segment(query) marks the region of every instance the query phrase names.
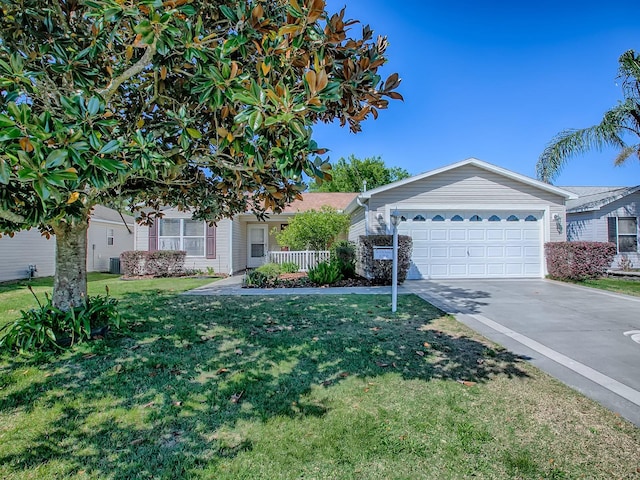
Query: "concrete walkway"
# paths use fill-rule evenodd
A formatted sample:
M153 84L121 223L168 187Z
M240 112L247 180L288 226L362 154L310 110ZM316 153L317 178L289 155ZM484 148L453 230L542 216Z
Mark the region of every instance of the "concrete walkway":
M228 295L253 296L268 295L314 295L329 294L333 295L356 294L386 294L391 295L391 287L387 286L357 287L320 287L298 288L242 288L243 275L234 275L204 286L185 292L184 295ZM407 294L412 292L399 287L399 293Z

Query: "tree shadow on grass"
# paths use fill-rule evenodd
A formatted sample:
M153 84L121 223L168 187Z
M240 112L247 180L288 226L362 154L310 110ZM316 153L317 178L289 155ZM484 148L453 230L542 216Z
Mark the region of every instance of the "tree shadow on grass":
M7 441L35 423L29 440L17 441L0 453L0 465L10 466L10 471L28 470L50 462L62 462L66 476L82 471L92 476L178 478L252 448L251 440L233 433L233 428L278 417L299 418L324 416L331 408L330 400L309 394L315 389L330 389L349 379L368 380L391 373L406 379L428 382L434 379L482 383L497 376L522 377L521 358L451 330L443 331L442 312L412 295L401 296L398 316L390 314L386 296L327 295L312 297L199 297L131 294L122 300L129 331L98 343L86 344L46 364L37 365L42 371L29 382L19 379L24 361L17 360L11 365L1 359L0 385L7 384L0 392L0 416L13 416L13 428L5 432Z

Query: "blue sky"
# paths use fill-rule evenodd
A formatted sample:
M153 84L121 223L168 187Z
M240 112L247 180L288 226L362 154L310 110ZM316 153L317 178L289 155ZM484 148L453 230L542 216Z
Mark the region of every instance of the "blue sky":
M616 80L619 56L628 49L640 50L640 2L541 1L525 2L346 0L327 0L327 10L336 12L346 5L346 16L370 25L377 34L387 35L390 45L388 52L389 61L382 71L383 77L397 71L403 79L399 90L405 102L392 101L388 110L381 111L378 120L364 121L362 133L355 135L337 125L318 125L314 130L314 137L321 146L329 148L331 161L354 154L358 157L381 156L387 165L402 167L415 174L474 157L534 178L537 158L554 135L563 129L588 127L599 122L603 113L623 97ZM640 161L631 158L623 167L613 167L614 151L573 158L554 183L558 185L640 185Z

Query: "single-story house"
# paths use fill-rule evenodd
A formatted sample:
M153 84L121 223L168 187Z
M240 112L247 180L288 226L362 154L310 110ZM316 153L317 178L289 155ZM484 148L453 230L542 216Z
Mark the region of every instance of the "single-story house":
M614 268L624 256L633 263L636 267L640 266L640 246L638 239L640 232L640 186L633 187L562 187L578 196L567 201L567 240L572 241L586 241L611 242L616 244L618 253L612 263Z
M399 234L412 236L413 242L412 264L407 279L482 278L539 278L545 276L544 242L566 241L565 220L565 202L576 196L571 192L473 158L462 161L364 192L346 208L353 218L349 239L356 240L360 235L390 232L390 212L397 210L401 219L398 228Z
M222 219L214 226L208 227L205 222L192 220L190 213L167 207L162 212L164 216L149 227L136 225L135 232L135 249L152 251L157 250L185 250L187 254L185 268L197 270L213 269L217 273L232 274L262 265L268 257L268 251L278 251L282 250L273 233L275 229L285 229L291 218L298 213L313 209L318 210L323 206L330 206L341 212L358 195L355 193L305 193L303 199L294 201L280 214L270 215L267 221L260 221L251 213L237 215L230 219Z
M37 270L36 275L40 277L55 275L55 236L48 239L42 236L36 228L15 233L14 237L4 236L0 239L0 281L4 281L29 278L30 265L34 265ZM121 216L119 212L100 205L95 206L90 219L87 242L88 247L87 266L87 271L110 271L110 258L118 258L121 252L133 249L134 218L128 215Z
M576 197L573 193L476 159L471 158L460 162L360 193L305 193L303 200L292 203L282 215L272 215L267 222L259 222L252 214L244 214L220 221L216 227L206 228L205 223L192 221L189 214L172 209L163 210L164 217L151 227L136 227L135 249L139 250L180 249L187 251L186 268L200 269L213 268L216 272L233 273L258 266L265 261L267 251L281 249L272 234L273 228L285 228L290 218L298 212L327 205L343 210L352 217L348 239L357 241L359 235L390 233L390 213L397 209L401 216L399 233L413 238L413 256L409 278L507 278L524 277L539 278L545 276L544 243L550 241L566 241L565 201Z

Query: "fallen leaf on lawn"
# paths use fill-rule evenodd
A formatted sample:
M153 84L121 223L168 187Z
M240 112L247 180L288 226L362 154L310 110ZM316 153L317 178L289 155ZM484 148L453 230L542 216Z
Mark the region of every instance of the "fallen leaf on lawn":
M221 368L216 371L216 375L220 375L220 374L229 372L229 369L225 368Z
M371 386L375 385L375 383L373 382L368 382L368 385Z
M244 352L240 349L236 349L235 352L238 355L242 355L243 353Z
M114 366L114 370L116 374L117 373L121 372L123 367L122 364L118 364Z
M420 351L416 351L416 354L422 357L424 357L425 353L426 352Z
M394 363L393 361L392 366L393 368L397 368L395 361Z
M83 356L84 359L88 359L92 358L96 356L96 354L92 353L83 355Z
M175 401L174 400L173 405L178 407L182 406L182 403L184 402L180 401Z
M482 365L484 362L484 360L482 359L477 359L476 361L478 365Z
M155 369L159 369L162 368L162 365L158 363L158 365L157 363L154 367Z
M476 382L469 381L463 380L457 380L457 382L469 387L472 386L476 385Z
M379 327L373 327L369 329L373 331L378 331L382 329Z
M140 445L144 440L143 438L139 438L130 442L130 445L133 446Z
M232 395L230 399L232 403L238 403L242 397L244 393L244 391L242 391Z
M51 373L47 373L46 375L45 373L45 378L51 377L53 374Z
M424 347L429 348L432 346L427 342L424 342L423 345Z
M319 337L314 337L311 339L315 342L319 341Z
M345 378L349 376L349 373L347 372L342 372L341 374L340 372L340 377Z
M155 402L153 401L149 402L148 403L143 405L143 408L149 408L155 404Z
M136 350L142 347L140 346L142 345L137 344L129 348L131 350Z
M365 388L364 391L366 394L370 389L369 388Z
M388 363L378 362L376 362L376 365L380 367L388 367L389 365Z

